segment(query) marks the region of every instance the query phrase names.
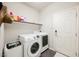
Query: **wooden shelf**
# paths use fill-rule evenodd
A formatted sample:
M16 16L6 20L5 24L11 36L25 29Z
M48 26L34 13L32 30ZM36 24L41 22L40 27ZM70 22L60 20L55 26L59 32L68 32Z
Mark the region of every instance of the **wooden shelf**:
M15 23L26 23L31 24L38 25L42 26L42 24L30 22L12 22Z

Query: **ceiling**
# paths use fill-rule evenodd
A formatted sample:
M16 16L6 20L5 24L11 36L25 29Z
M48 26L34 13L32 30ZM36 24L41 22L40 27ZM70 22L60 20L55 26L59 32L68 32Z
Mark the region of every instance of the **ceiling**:
M53 2L24 2L25 4L29 6L38 10L41 10L46 7Z

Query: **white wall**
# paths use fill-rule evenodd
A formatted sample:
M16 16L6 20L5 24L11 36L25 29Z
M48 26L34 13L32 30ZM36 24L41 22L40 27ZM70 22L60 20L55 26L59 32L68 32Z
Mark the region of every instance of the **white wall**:
M65 9L79 5L79 3L70 3L62 2L64 3L60 2L58 3L53 3L46 8L44 9L43 10L40 15L41 19L40 17L40 23L44 24L43 25L41 29L43 31L47 32L49 36L49 48L52 48L53 50L53 38L52 40L53 36L53 30L52 26L53 14L54 13L62 10Z
M8 9L12 10L15 14L15 15L24 16L27 18L26 21L33 22L37 23L39 19L39 12L36 10L30 7L29 7L23 3L19 2L6 2L5 4L8 8Z

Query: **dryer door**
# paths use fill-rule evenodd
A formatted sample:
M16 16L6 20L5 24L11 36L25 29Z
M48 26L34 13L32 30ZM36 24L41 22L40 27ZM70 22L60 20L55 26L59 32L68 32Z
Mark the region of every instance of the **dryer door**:
M33 40L30 44L28 48L28 56L30 56L35 57L36 55L36 57L39 56L40 56L41 47L41 43L37 40Z

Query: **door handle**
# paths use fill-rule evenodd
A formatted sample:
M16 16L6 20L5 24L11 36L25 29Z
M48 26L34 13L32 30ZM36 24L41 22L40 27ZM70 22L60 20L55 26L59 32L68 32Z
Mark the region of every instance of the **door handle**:
M55 36L57 36L57 30L55 30Z
M75 33L76 38L77 37L77 33Z
M57 33L57 30L55 30L55 33Z

